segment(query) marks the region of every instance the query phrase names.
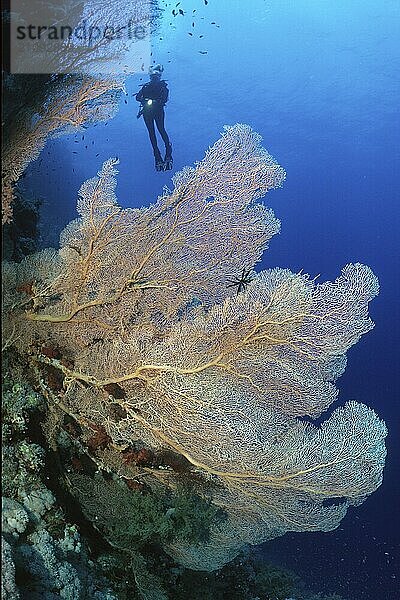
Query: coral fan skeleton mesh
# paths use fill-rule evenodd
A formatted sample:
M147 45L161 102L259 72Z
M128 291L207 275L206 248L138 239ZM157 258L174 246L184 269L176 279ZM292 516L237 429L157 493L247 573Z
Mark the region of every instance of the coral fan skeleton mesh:
M214 501L226 511L228 519L213 529L208 543L194 548L181 543L166 549L189 568L213 570L234 557L245 543L257 544L290 531L327 531L337 527L350 505L358 505L381 484L385 452L386 427L371 409L352 401L337 409L318 427L298 419L303 416L318 418L338 396L334 383L344 370L346 350L374 325L368 317L368 303L378 292L378 282L368 266L348 264L336 281L318 284L306 275L280 268L258 272L242 293L226 289L226 281L245 266L256 265L272 237L280 228L271 210L255 201L282 183L286 173L260 145L261 138L245 125L229 126L202 161L174 176L174 191L166 191L150 208L120 209L114 196L116 159L107 161L97 176L82 185L78 202L79 218L68 225L61 234L60 251L47 250L29 257L20 265L6 265L8 323L6 327L21 351L44 344L61 348L69 363L37 353L36 360L54 367L64 377L63 407L78 420L102 424L117 447L140 441L153 448L168 448L182 455L215 486ZM119 385L124 397L118 400L127 417L115 420L104 386ZM31 294L21 290L25 281L32 280Z

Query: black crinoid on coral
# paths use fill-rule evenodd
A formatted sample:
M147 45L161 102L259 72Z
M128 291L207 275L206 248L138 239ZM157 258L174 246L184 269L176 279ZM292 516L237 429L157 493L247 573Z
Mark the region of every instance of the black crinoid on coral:
M227 288L236 287L237 289L237 294L245 290L247 286L254 280L250 277L251 269L245 270L247 269L243 268L242 273L240 277L236 277L232 280L228 280Z
M80 216L61 232L60 249L48 249L25 258L19 265L5 264L4 274L7 285L4 307L7 319L5 334L20 353L30 352L36 375L56 403L77 421L103 428L111 442L95 452L111 470L124 462L117 456L128 447L146 447L156 452L164 449L183 456L196 476L212 487L212 501L228 515L223 523L213 525L207 542L195 545L179 540L166 541L164 548L181 563L193 569L214 570L233 558L245 544L257 544L290 531L330 531L338 526L350 505L358 505L381 484L385 455L386 426L369 407L352 401L337 409L319 426L304 421L320 417L337 398L336 380L344 371L347 350L373 327L367 311L369 301L378 293L378 281L367 265L347 264L334 282L317 283L306 275L279 268L260 271L239 294L230 294L226 287L227 279L245 267L253 270L280 226L272 211L257 201L282 184L286 173L261 145L261 139L248 125L229 126L200 162L173 176L174 189L166 192L149 208L121 209L115 196L116 159L106 161L97 176L81 185L77 208ZM146 476L146 485L175 488L178 475L172 469L138 465L138 475ZM60 376L55 390L48 385L48 366ZM41 353L43 347L58 348L58 356ZM119 394L110 400L111 386L118 386ZM341 502L326 502L339 497Z

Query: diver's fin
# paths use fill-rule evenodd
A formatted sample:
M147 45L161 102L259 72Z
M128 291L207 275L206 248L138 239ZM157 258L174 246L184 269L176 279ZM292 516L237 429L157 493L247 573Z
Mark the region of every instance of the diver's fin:
M173 167L173 161L172 157L164 161L164 170L171 170Z
M164 161L164 170L171 170L173 167L172 149L172 145L170 143L168 147L167 147L165 156Z
M160 155L155 157L155 167L156 171L163 171L165 170L164 166L164 162Z

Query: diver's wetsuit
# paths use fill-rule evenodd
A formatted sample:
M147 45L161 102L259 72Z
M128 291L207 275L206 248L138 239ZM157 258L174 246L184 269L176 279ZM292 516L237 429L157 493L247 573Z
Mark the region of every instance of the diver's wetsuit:
M164 106L168 99L169 92L167 84L164 80L152 80L146 83L136 95L136 100L142 104L142 112L146 126L148 130L151 143L156 161L162 161L160 152L157 143L154 123L155 123L165 145L167 159L171 153L171 146L169 138L164 125ZM152 100L151 105L148 105L147 100Z

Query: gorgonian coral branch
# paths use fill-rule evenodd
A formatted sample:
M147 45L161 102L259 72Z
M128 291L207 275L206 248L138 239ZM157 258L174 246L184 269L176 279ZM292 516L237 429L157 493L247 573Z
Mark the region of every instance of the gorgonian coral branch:
M337 397L335 382L345 368L347 350L374 326L368 316L368 303L378 292L378 281L369 268L358 263L347 265L335 281L322 283L286 269L272 269L253 274L245 290L238 294L226 285L231 276L253 269L279 225L271 210L255 202L268 191L282 183L285 173L261 146L259 137L246 125L229 126L199 164L174 176L174 189L163 194L153 206L141 209L120 209L115 196L115 159L107 161L97 176L81 186L77 218L62 231L60 250L41 252L5 269L9 289L5 304L11 340L21 352L29 352L44 381L49 367L59 376L57 400L74 419L99 425L113 442L110 452L140 443L154 449L166 448L180 454L197 471L216 484L214 499L229 515L223 529L213 531L210 543L197 548L171 546L169 550L189 567L214 569L233 557L244 543L258 543L290 531L335 529L351 504L359 504L380 485L385 455L385 427L372 410L353 401L336 410L318 427L298 417L319 417ZM115 418L115 405L124 416ZM328 506L325 500L340 499Z

